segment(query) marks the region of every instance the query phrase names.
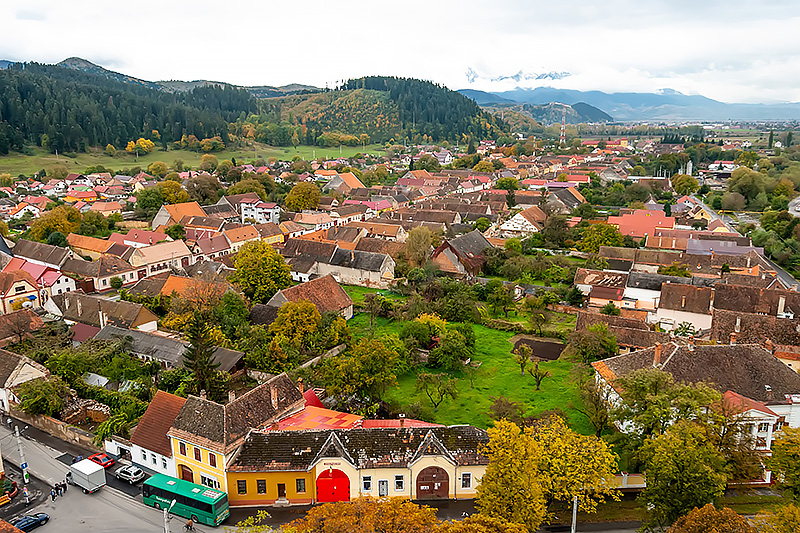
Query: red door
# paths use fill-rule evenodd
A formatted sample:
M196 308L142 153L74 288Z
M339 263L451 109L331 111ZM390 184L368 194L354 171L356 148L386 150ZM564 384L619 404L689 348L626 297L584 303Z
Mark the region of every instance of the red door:
M439 467L432 466L424 469L419 473L416 483L417 487L417 499L423 500L426 499L447 499L449 496L449 477L446 471Z
M192 470L188 467L184 465L179 465L180 473L180 478L186 481L193 482L194 482L193 474Z
M321 503L327 502L350 501L350 484L349 479L345 473L337 469L330 469L324 471L318 476L316 484L317 496L317 501Z

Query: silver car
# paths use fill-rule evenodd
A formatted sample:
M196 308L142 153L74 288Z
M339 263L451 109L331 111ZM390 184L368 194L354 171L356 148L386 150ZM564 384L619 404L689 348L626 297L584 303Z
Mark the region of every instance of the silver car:
M136 484L147 476L141 468L131 465L129 466L125 466L117 470L115 473L116 478L119 480L127 481L131 484Z

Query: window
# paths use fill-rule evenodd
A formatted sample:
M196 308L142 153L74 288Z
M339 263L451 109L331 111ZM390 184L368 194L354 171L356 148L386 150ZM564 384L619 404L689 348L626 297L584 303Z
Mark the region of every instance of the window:
M404 491L404 476L402 475L395 475L394 482L395 480L395 491L401 492Z
M201 484L208 487L213 488L219 488L220 484L219 483L216 479L207 477L203 475L201 475Z
M198 447L194 447L194 457L196 461L201 462L202 460L201 451Z
M145 461L147 460L147 452L144 450L142 450L142 460Z
M210 466L215 467L217 466L216 458L216 454L209 452L209 462Z
M262 479L258 479L257 482L257 493L260 494L266 494L266 480Z
M185 456L187 455L186 444L182 442L180 442L179 445L179 452L180 454Z
M162 469L167 469L168 465L167 464L167 460L164 458L162 458L161 463Z
M462 488L471 488L471 473L463 473L462 476L462 482L461 484Z
M153 465L157 465L157 459L155 454L153 453L151 453L151 461Z
M106 286L108 284L108 280L106 279L104 279L103 282L103 286Z
M362 479L362 486L363 486L362 490L365 492L371 492L372 488L372 481L371 476L364 476Z
M247 494L247 484L246 480L237 480L237 490L239 495Z
M768 423L760 423L758 429L759 432L767 432L769 429L770 424Z
M25 286L16 286L15 289L16 293L20 293L25 291Z
M296 492L299 493L305 493L306 491L306 480L302 478L297 478L296 481Z
M775 424L774 431L776 432L781 430L785 423L781 421L779 421Z

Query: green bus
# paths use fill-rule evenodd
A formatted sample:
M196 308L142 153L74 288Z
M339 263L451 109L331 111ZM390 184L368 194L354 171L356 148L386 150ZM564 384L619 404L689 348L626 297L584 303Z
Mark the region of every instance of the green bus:
M142 489L144 503L159 509L167 509L174 499L176 503L172 508L171 513L187 518L191 518L195 522L215 526L223 522L229 515L229 506L227 494L219 490L213 489L183 480L174 478L161 474L155 474L144 482Z

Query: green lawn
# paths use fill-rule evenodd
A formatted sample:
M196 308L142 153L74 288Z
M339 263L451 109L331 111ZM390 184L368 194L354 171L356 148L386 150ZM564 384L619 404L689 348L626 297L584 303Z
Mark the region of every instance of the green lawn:
M511 353L512 345L509 341L513 333L494 330L481 325L474 325L477 340L475 359L483 363L475 376L474 388L470 387L469 378L459 371L458 395L455 400L447 399L439 408L434 421L447 425L458 424L470 424L485 428L489 426L490 420L488 411L492 402L491 397L505 396L524 405L527 414L531 415L558 408L566 412L571 427L584 434L594 434L593 430L587 419L577 411L567 407L569 403L578 401L575 385L570 382L570 373L573 367L572 363L561 360L541 363L540 367L548 370L553 376L544 380L539 391L535 391L535 382L530 375L521 376L519 368L514 362ZM394 400L405 406L416 401L431 406L424 394L415 392L416 373L412 372L398 378L399 387L387 392L387 400ZM349 323L355 336L367 335L369 328L369 316L363 313L354 317ZM375 320L375 334L400 332L401 323L380 318Z
M103 150L94 149L86 153L79 153L74 159L63 155L56 156L41 148L34 148L34 154L29 156L15 153L0 157L0 173L9 173L13 176L30 175L44 168L49 171L54 165L61 164L66 166L69 172L82 172L89 166L101 165L114 171L139 166L145 170L152 162L162 161L171 167L175 159L183 160L185 166L195 168L199 166L202 153L183 150L163 150L158 148L151 153L137 157L118 148L117 154L113 157L107 156ZM323 157L329 158L344 157L351 157L357 153L365 151L363 147L340 147L327 148L308 146L281 148L258 144L253 146L213 153L221 161L236 158L238 164L253 161L257 157L265 159L275 157L282 160L290 160L297 155L307 160ZM383 147L379 145L367 145L366 152L378 154Z
M382 290L374 288L369 288L360 286L346 285L342 285L342 286L348 294L356 306L363 304L365 295L379 292L388 299L393 300L402 301L406 299L405 297L390 290Z

